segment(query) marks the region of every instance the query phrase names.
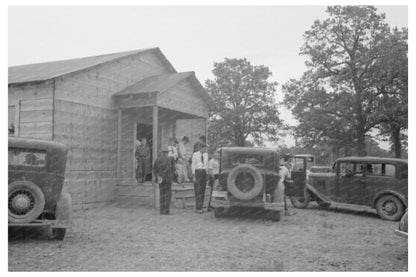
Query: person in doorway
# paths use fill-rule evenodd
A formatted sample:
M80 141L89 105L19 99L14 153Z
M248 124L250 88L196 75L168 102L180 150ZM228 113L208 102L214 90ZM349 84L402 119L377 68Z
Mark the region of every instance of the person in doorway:
M206 151L208 145L200 143L199 151L193 153L192 160L192 169L194 186L196 205L196 213L202 213L203 203L204 199L207 180L208 162L208 155Z
M184 136L181 141L178 145L178 160L177 164L178 168L178 183L189 182L189 178L188 173L189 169L188 168L190 167L189 162L188 162L190 158L188 154L186 146L189 142L189 138L186 136Z
M166 144L161 147L161 154L156 160L153 167L153 173L157 180L156 180L159 185L160 197L160 214L167 215L171 214L170 211L170 205L172 194L172 184L175 173L175 163L173 157L168 156L169 148Z
M169 143L168 147L169 149L168 156L171 157L176 161L178 159L177 142L176 138L173 138L173 137L169 139Z
M214 208L211 205L212 194L215 181L217 181L219 176L219 154L216 150L213 154L213 157L209 160L208 165L208 184L210 188L210 194L207 210L210 211Z
M150 164L151 166L150 157L150 148L147 144L147 139L143 137L141 140L141 144L137 147L136 154L137 165L136 172L136 178L139 184L142 184L146 179L146 177L150 170Z
M199 140L194 144L193 151L194 153L198 151L201 147L201 145L206 145L206 136L204 135L200 135Z

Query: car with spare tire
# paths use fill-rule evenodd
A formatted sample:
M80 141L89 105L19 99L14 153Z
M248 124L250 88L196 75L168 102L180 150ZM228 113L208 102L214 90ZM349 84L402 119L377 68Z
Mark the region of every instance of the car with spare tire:
M67 192L63 192L67 155L67 148L64 144L56 142L25 138L15 137L9 137L8 142L8 221L9 231L13 233L19 230L20 227L48 227L53 237L59 240L64 240L67 228L71 225L72 211L71 195Z
M310 172L303 196L299 196L291 197L292 205L298 208L306 208L310 201L316 201L320 206L325 207L333 206L333 207L357 210L362 211L376 211L381 218L394 221L400 220L408 206L408 161L404 159L377 157L370 157L346 157L337 159L331 169L326 172Z
M284 202L279 200L284 198L284 191L278 191L280 161L278 153L276 149L249 147L224 147L220 149L220 169L218 181L213 190L211 204L214 208L214 215L218 218L231 209L237 210L240 208L261 208L265 210L267 218L273 221L279 221L281 213L284 209ZM303 195L305 184L305 179L303 183L299 181L294 185L290 184L289 196L296 196ZM304 180L307 174L302 174Z

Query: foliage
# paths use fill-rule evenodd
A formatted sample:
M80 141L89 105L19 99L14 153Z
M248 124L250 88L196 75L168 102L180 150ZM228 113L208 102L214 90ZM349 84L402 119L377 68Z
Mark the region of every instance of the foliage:
M277 141L280 122L277 105L274 98L275 88L278 83L269 81L268 80L271 74L268 68L262 65L253 65L246 59L230 59L226 58L223 62L214 63L213 73L215 77L214 80L206 80L206 89L212 98L216 105L216 109L211 112L208 128L209 128L209 141L222 146L228 145L243 146L248 144L257 145L262 145L265 139L269 141Z
M408 78L394 73L396 68L407 65L407 56L402 54L407 53L407 36L397 30L392 31L384 21L384 14L377 14L375 8L371 6L336 6L327 8L328 18L323 21L316 20L312 27L304 35L305 42L300 53L308 57L307 65L308 69L299 80L291 80L282 87L285 94L285 105L291 109L299 124L295 129L295 133L302 138L302 144L309 146L316 146L323 145L330 146L336 151L342 147L346 149L352 149L361 156L366 154L366 137L369 131L387 121L387 117L391 119L396 116L387 116L386 109L395 115L398 110L402 116L406 116L400 108L390 110L389 106L394 98L398 107L408 104L394 97L390 98L391 93L397 94L398 83L404 83L397 78ZM382 102L382 98L379 89L387 86L392 89L388 92L390 104L385 101L384 109L380 109ZM399 52L401 56L393 65L389 61L396 59ZM401 94L407 94L407 88L402 90Z

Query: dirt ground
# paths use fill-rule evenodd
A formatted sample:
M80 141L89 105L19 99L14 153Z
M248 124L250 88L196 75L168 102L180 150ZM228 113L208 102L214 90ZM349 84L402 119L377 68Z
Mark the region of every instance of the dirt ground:
M213 213L196 214L191 210L173 210L173 215L159 215L157 210L144 207L126 208L118 206L108 206L74 213L73 227L67 231L67 236L63 242L52 240L46 236L48 230L17 232L9 229L8 265L10 271L408 271L408 241L393 234L393 230L399 223L379 219L376 215L369 213L357 213L314 207L302 210L294 209L297 213L274 223L266 221L263 212L254 212L231 215L218 219L214 218Z

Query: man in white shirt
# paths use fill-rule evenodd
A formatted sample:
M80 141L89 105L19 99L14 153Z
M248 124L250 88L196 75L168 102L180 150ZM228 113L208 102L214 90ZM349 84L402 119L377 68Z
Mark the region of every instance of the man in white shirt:
M216 180L218 180L219 174L219 158L220 156L218 152L214 152L213 155L213 157L209 160L208 165L208 184L210 188L210 196L208 204L207 210L210 211L214 208L212 207L211 206L211 202L213 187Z
M291 162L287 162L283 165L285 166L280 166L279 175L279 181L278 186L275 191L275 198L274 202L279 202L280 204L282 200L283 201L285 209L285 216L289 216L292 215L288 210L286 201L287 201L285 193L285 183L284 185L285 180L290 179L291 179L291 171L293 167L292 163Z
M192 156L192 167L191 165L193 176L196 205L196 213L202 213L202 210L207 180L208 164L208 155L206 151L207 145L202 143L200 147L199 151L194 152Z

